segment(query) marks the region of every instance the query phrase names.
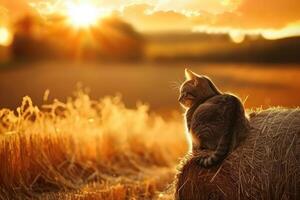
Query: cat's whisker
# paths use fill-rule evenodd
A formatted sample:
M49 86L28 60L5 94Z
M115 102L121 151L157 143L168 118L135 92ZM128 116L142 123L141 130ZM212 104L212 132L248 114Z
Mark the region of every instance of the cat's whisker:
M174 90L179 90L180 88L180 84L177 83L179 82L173 81L175 82L170 82L170 87Z

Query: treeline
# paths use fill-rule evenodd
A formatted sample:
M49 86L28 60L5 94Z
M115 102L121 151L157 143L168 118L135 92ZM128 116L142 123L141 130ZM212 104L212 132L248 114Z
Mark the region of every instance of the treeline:
M169 62L178 61L184 61L188 60L190 61L213 62L244 62L289 63L300 63L300 37L293 37L274 40L268 40L258 35L254 36L247 36L243 42L239 43L234 43L227 34L213 34L193 33L189 34L185 33L179 34L180 33L173 34L167 33L169 34L160 34L148 35L148 42L154 46L152 52L149 56L152 60Z
M10 47L12 59L17 60L23 60L56 59L77 59L114 60L134 60L143 58L144 41L143 37L129 24L116 17L113 17L101 20L96 26L91 27L88 29L77 29L66 23L64 17L56 16L49 20L42 19L36 16L25 16L15 24L14 38Z

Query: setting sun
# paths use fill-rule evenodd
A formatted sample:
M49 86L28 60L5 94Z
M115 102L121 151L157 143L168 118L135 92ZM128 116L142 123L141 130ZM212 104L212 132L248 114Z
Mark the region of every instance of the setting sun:
M240 31L236 31L236 30L234 31L230 31L229 34L230 38L232 41L232 42L236 43L240 43L244 41L245 37L245 34Z
M98 20L100 15L99 14L98 10L92 5L88 4L69 4L67 8L67 15L69 19L70 24L78 28L85 28L95 24Z
M10 31L5 27L0 27L0 45L4 46L8 46L11 44L13 37L12 39L12 35Z

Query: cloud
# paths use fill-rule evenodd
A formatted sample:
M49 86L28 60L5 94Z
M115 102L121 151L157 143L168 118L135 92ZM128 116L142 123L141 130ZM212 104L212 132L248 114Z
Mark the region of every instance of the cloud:
M245 0L240 3L240 4L236 9L231 12L226 12L216 15L206 16L211 20L206 23L215 26L227 26L246 29L263 28L270 28L277 29L285 27L289 24L300 20L300 14L299 10L300 6L300 0Z
M133 24L138 30L143 31L179 31L190 30L194 26L192 21L186 16L180 13L173 11L158 11L160 10L153 11L154 7L150 5L146 4L141 4L137 5L133 5L125 7L122 12L121 15L123 18Z
M231 27L247 29L267 28L278 29L300 20L300 0L227 0L219 1L212 0L208 1L198 0L190 1L192 0L185 0L175 1L167 0L165 1L157 1L156 5L153 1L148 1L148 7L142 6L133 6L133 3L126 8L125 9L126 13L125 16L131 16L130 12L132 13L136 12L147 21L151 21L151 17L156 21L158 16L164 17L172 23L174 19L181 19L179 22L185 21L188 25L192 20L194 25L208 25L218 27Z
M300 0L175 0L109 0L111 1L102 0L80 0L85 2L91 2L96 6L120 13L126 20L134 25L138 30L145 31L174 31L201 30L212 31L231 30L254 31L262 30L288 32L290 32L285 30L293 30L294 34L300 27ZM12 15L30 10L29 5L37 5L41 7L55 11L57 9L62 9L65 4L71 1L71 0L0 0L0 5L11 11L10 14ZM74 2L81 2L78 0L74 0Z
M142 30L154 30L158 31L173 30L189 30L211 32L227 32L258 33L262 33L271 39L282 35L286 36L299 34L300 24L300 11L299 13L300 4L300 0L230 0L218 1L218 3L214 1L174 1L173 2L167 0L155 5L149 4L133 4L124 7L123 12L124 18L131 22ZM206 4L203 2L210 2L212 3Z
M202 10L203 11L215 14L220 13L227 11L229 11L233 9L239 1L235 0L183 0L176 0L178 1L170 0L165 0L163 1L159 1L155 4L152 6L154 6L154 10L161 11L169 11L171 10L176 12L183 13L183 14L191 12L193 13L197 13L201 14Z
M118 10L120 8L130 6L136 4L146 4L151 6L153 10L158 11L172 11L181 13L192 12L198 12L202 10L206 10L208 12L216 14L221 13L225 11L230 11L240 0L114 0L106 1L104 0L100 1L94 0L93 2L98 4L100 6L104 7Z

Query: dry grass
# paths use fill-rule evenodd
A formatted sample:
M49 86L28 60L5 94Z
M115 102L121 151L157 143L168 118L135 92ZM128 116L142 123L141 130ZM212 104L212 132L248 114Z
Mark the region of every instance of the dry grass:
M40 108L33 105L29 97L24 98L22 104L16 112L6 109L0 110L0 160L1 164L0 175L0 199L23 199L27 198L62 199L145 199L153 198L172 180L174 171L173 166L185 152L187 147L183 133L182 122L177 120L167 121L154 114L150 114L146 105L139 104L136 109L127 109L123 104L120 97L106 97L99 101L92 101L87 94L78 91L74 98L69 98L66 103L56 101L49 105L45 105Z
M107 97L95 102L86 93L79 91L65 103L56 100L48 105L44 105L39 108L34 105L29 97L24 98L22 104L15 112L7 109L1 109L0 114L0 199L58 199L62 200L85 199L121 200L126 199L153 199L168 200L173 199L174 189L172 183L174 179L175 169L180 157L184 155L187 149L181 116L167 121L157 115L149 113L148 106L139 103L135 109L129 109L124 106L120 97ZM252 129L249 136L244 143L226 159L220 168L213 169L206 172L201 169L191 160L185 161L191 163L189 167L182 168L183 178L179 181L180 191L186 196L195 195L199 198L213 197L217 195L230 199L258 199L257 194L264 199L293 199L295 191L299 191L299 157L300 109L274 109L253 111L251 121Z
M186 199L250 199L273 200L294 200L299 199L300 193L300 142L299 138L300 134L300 108L294 109L273 108L264 111L252 112L250 120L251 128L249 135L243 143L229 155L229 157L223 162L221 166L208 170L202 169L197 165L195 157L187 158L183 163L180 173L178 174L177 193L181 198L181 200Z

